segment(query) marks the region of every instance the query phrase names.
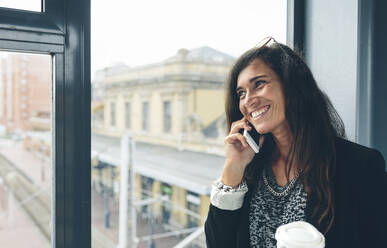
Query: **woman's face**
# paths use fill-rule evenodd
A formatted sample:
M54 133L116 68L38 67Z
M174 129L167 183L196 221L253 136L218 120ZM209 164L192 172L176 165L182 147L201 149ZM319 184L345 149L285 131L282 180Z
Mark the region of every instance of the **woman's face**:
M271 132L274 133L284 128L286 124L285 113L285 100L280 80L277 74L260 59L255 59L253 62L240 72L237 81L237 87L236 91L239 98L239 108L241 112L259 133L263 134Z

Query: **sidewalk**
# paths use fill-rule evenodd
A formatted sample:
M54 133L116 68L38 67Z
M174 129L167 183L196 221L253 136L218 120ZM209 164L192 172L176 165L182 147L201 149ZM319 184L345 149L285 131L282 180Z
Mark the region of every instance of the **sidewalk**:
M8 190L5 189L4 185L0 185L1 189L0 196L2 202L6 200L7 204L4 208L0 207L0 247L35 248L49 247L49 243L22 208L19 205L16 199L10 195Z
M40 248L49 247L49 242L36 225L36 224L26 212L24 208L21 205L21 201L26 206L31 204L34 198L34 194L24 195L23 199L16 200L14 193L16 193L19 197L22 187L20 184L20 189L15 189L15 192L5 184L6 181L10 182L22 178L21 172L10 167L5 160L1 160L0 163L2 171L1 175L6 177L1 179L0 188L0 247ZM27 154L20 153L20 145L13 141L0 139L0 153L10 161L11 160L18 161L19 165L23 160L25 165L32 165L28 163L34 159L25 155ZM23 174L33 171L30 167L29 171L24 166ZM41 190L45 191L45 187L48 189L49 183L45 185L42 184ZM27 176L32 178L32 172ZM42 221L47 215L42 217ZM23 167L16 167L20 169ZM32 183L27 181L30 185Z
M21 141L16 141L4 139L0 139L0 152L6 156L8 160L9 160L37 185L45 189L51 189L51 167L49 159L45 158L44 160L41 156L33 153L24 149Z

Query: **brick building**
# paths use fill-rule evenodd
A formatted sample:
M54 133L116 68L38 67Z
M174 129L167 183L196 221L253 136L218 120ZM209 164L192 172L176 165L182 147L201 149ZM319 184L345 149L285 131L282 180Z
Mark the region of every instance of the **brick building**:
M0 63L0 125L5 132L10 133L18 133L30 130L42 131L50 129L50 81L51 59L49 55L35 55L16 53L10 53L2 57Z

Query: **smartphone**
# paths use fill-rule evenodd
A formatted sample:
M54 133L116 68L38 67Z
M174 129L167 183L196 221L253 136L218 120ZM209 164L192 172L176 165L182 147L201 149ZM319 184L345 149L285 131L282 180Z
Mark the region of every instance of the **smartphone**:
M254 127L250 124L248 125L252 127L250 131L248 131L245 129L243 129L243 133L242 133L250 147L254 150L255 153L259 153L260 148L259 145L259 141L261 134L258 133Z

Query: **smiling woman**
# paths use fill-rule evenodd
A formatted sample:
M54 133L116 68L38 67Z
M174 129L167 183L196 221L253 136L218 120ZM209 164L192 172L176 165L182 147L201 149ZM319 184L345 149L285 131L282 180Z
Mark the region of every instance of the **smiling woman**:
M379 151L347 141L343 123L327 96L318 87L311 72L301 57L287 46L276 42L271 38L274 42L266 42L264 46L252 49L243 54L232 67L226 87L226 114L229 134L225 137L226 157L221 179L213 184L210 208L205 226L208 247L276 247L275 232L280 225L300 221L308 221L324 234L326 247L364 247L371 242L373 247L386 247L385 226L384 203L378 204L384 188L384 160ZM240 134L240 129L255 130L262 134L260 140L261 150L257 155L247 144L244 136ZM373 233L367 232L369 226L373 226ZM352 193L356 195L356 199L351 198ZM354 211L348 212L349 207Z

